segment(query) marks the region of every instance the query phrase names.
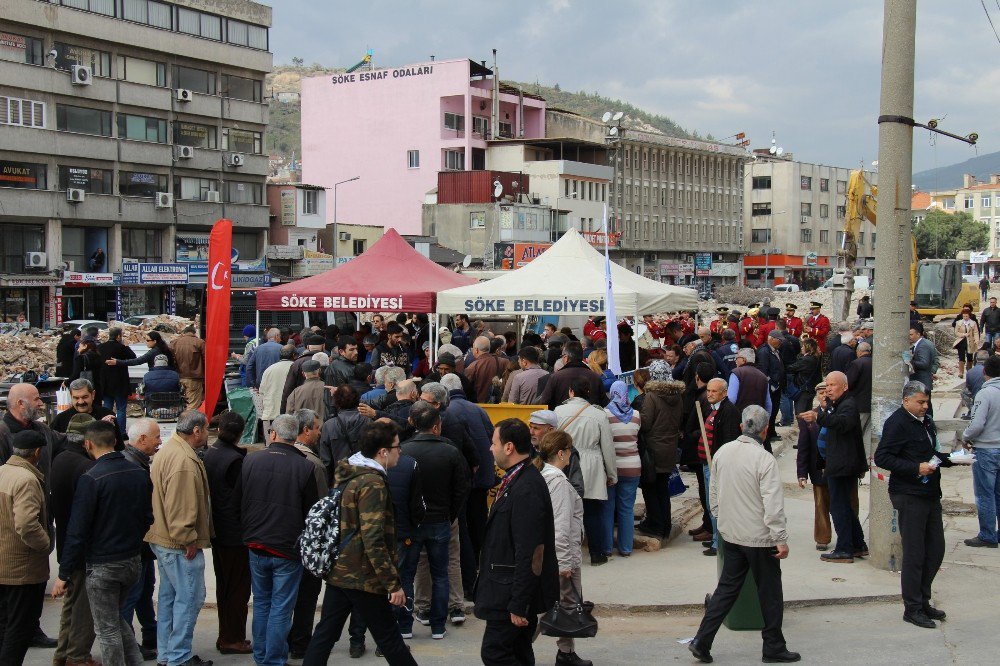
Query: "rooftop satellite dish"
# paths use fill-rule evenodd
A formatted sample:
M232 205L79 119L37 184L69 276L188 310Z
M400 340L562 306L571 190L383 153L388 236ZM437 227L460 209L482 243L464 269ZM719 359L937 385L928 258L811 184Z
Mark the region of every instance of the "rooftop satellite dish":
M612 115L613 114L609 111L603 114L602 118L602 122L606 123L611 119Z
M774 154L776 154L777 150L776 146L775 145L771 145L769 149L769 153L773 155Z
M776 150L776 155L780 156L782 155L784 151L782 147L778 147Z
M613 121L617 121L623 118L624 114L622 111L617 111L612 118Z
M500 198L503 192L503 185L499 180L495 180L493 184L494 185L493 194L494 198Z
M512 188L516 189L519 187L519 183L517 181L513 181L512 184Z
M462 266L463 268L467 268L471 265L472 257L471 255L466 255L463 260L462 262Z
M612 136L616 136L618 133L618 128L616 127L611 127L609 130L609 135Z

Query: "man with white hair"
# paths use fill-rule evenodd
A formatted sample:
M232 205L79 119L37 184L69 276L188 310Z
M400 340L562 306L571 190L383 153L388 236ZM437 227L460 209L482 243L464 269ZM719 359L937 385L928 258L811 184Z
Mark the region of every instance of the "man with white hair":
M756 361L756 352L750 348L741 348L737 354L736 365L728 381L728 397L741 413L747 406L754 405L763 406L770 414L772 406L768 377L754 365ZM770 450L769 445L764 446Z
M468 397L478 403L489 403L494 387L494 379L502 375L505 368L500 358L490 353L491 345L490 339L484 336L480 336L473 341L472 352L475 360L465 368L464 373L472 383L476 394Z
M272 328L267 331L266 336L267 341L254 349L247 361L246 368L247 382L256 388L260 387L263 380L265 371L272 365L281 359L280 353L282 346L280 342L281 335L279 328Z
M710 651L717 632L741 593L748 571L752 572L758 588L758 596L764 621L762 660L767 663L798 662L801 655L788 651L782 631L783 603L780 562L789 552L783 501L783 485L775 458L764 449L771 412L758 405L751 405L742 411L741 436L718 450L713 457L711 466L710 507L717 520L718 530L724 542L724 562L718 585L711 597L696 636L689 644L689 649L699 661L710 664L713 660Z

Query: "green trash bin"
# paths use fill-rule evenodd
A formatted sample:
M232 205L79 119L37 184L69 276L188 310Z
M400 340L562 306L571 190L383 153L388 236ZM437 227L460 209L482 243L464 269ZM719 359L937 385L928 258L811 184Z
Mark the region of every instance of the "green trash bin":
M230 390L227 394L227 398L229 409L240 414L244 418L246 423L243 434L239 442L240 445L247 446L255 443L258 421L257 414L253 400L252 393L249 388L240 387Z
M748 571L745 581L736 602L724 620L724 624L729 630L738 631L761 631L764 627L764 622L758 596L757 586L752 571ZM721 534L718 540L717 571L720 577L724 563L725 544Z

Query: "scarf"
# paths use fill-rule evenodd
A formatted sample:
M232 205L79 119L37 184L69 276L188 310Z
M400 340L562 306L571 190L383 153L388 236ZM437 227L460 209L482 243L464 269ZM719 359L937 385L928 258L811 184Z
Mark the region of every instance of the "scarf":
M649 365L650 381L660 381L664 382L672 380L670 366L665 360L655 360Z
M628 396L628 389L624 382L617 380L612 385L610 391L610 400L606 408L622 423L630 423L634 410L630 404Z

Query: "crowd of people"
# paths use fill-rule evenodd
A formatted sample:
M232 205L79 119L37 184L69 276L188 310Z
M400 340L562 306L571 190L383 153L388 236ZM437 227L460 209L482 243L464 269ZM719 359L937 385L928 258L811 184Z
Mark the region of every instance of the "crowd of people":
M467 601L485 625L480 656L485 664L534 663L532 645L541 612L582 603L583 543L594 567L632 555L636 533L664 541L679 529L671 514L680 465L697 476L703 518L688 534L712 557L724 549L724 571L691 650L703 662L748 570L756 576L764 618L764 661L797 661L781 634L780 560L788 555L782 489L771 447L776 426L798 422L798 483L814 485L816 546L825 562L849 563L869 553L858 516L857 487L872 458L894 473L890 493L902 519L905 619L922 627L944 616L930 605L930 587L939 557L940 471L948 457L911 442L915 423L933 440L930 398L938 354L917 321L911 322L911 380L876 452L870 450L873 312L833 330L818 301L805 319L762 302L741 315L721 306L710 324L698 327L696 313L645 317L637 340L633 322L618 322L620 361L631 373L633 390L609 366L606 319L592 316L579 333L547 323L540 334L494 333L488 324L456 314L453 326L439 329L440 348L431 351L427 316L374 317L359 328L243 330L246 348L235 356L263 423L265 448L249 453L239 444L247 423L229 409L212 419L218 438L209 446L210 419L196 409L204 395L204 344L191 329L167 344L154 330L147 335L148 354L135 358L114 328L102 345L90 331L67 332L60 362L70 370L71 405L47 426L39 421L42 402L31 384L12 387L0 434L0 555L13 564L0 573L0 616L4 616L0 663L21 663L29 646L55 647L58 666L94 665L93 644L99 639L103 664L211 665L193 652L193 633L205 596L205 551L211 548L219 626L216 648L222 654L248 654L260 665L325 664L347 624L351 658L366 653L366 631L390 664L415 664L406 643L420 624L438 641L465 619ZM189 404L165 443L155 419L124 419L115 377L147 362L146 386L176 387ZM334 563L321 575L303 567L301 537L312 512L331 496L336 498L339 532ZM1000 438L986 413L1000 407L1000 357L990 357L980 374L967 439L1000 451ZM39 624L53 539L59 564L53 594L63 598L58 640L47 639ZM537 405L529 419L492 422L481 403ZM984 495L982 546L997 547L995 498L991 531L985 497L996 473L976 480ZM586 665L571 637L558 640L556 664ZM646 513L636 525L635 503L641 491Z

